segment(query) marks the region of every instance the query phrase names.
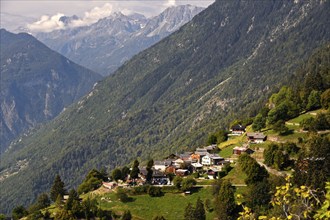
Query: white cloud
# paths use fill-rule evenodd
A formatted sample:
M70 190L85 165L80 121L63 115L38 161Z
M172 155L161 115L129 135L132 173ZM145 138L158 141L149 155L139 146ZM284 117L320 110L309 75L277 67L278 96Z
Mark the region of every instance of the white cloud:
M107 3L100 7L94 7L92 10L85 12L83 18L76 20L72 20L67 26L62 22L58 19L65 15L62 13L56 13L58 14L52 16L44 15L37 21L31 24L28 24L27 27L30 31L35 32L49 32L55 30L64 29L68 27L73 27L84 26L89 25L96 22L100 19L108 16L111 14L113 7L111 4Z
M83 18L78 20L75 20L69 25L74 27L81 26L89 25L96 22L100 19L106 17L108 17L111 13L113 9L113 7L111 4L107 3L100 7L96 7L89 11L90 12L85 12L85 14Z
M45 15L41 16L40 20L37 21L31 24L28 24L27 26L29 30L39 32L49 32L53 30L57 30L65 28L64 27L64 23L58 20L63 16L65 15L61 13L57 13L57 14L50 17L51 16Z
M176 5L176 0L168 0L164 5L167 7L171 7Z
M6 1L1 1L1 12L16 14L27 16L34 18L36 22L31 23L27 20L24 22L17 23L16 27L21 26L29 28L31 32L48 32L54 30L63 29L69 27L74 27L88 25L96 22L100 19L108 16L115 11L120 11L125 14L130 14L134 12L143 14L148 17L157 15L168 7L184 4L191 4L205 7L215 1L213 0L159 0L155 1L131 0L84 0L48 1L24 0ZM58 14L63 14L67 16L77 15L80 19L73 21L66 26L65 24L56 19ZM1 22L1 25L8 26L9 22ZM40 17L43 14L48 14L44 16ZM11 26L15 26L14 22ZM30 24L26 25L27 21Z

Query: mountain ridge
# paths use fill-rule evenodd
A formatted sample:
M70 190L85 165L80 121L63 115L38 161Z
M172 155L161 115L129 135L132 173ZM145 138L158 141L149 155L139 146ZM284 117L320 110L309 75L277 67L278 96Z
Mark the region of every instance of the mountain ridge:
M51 50L32 36L26 33L14 34L1 29L1 96L0 100L1 106L1 145L0 152L4 151L11 140L26 130L55 117L68 105L77 100L91 89L96 81L100 80L101 76L74 63L55 52Z
M154 44L166 36L175 31L190 20L204 8L188 5L182 5L168 8L157 16L149 18L137 13L129 15L125 15L120 12L115 12L108 16L91 25L54 31L49 33L39 33L35 34L38 39L53 49L76 62L104 75L108 75L115 71L117 68L134 55Z

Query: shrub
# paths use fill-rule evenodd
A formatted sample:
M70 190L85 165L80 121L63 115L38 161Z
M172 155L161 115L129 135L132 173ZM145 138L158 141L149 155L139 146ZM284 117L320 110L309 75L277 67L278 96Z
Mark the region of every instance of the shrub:
M158 197L163 196L163 193L161 188L159 187L150 186L148 190L148 194L152 197Z

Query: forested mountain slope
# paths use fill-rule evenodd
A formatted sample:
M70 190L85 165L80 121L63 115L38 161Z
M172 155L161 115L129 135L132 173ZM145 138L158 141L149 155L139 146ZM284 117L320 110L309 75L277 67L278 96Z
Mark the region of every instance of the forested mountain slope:
M271 92L276 90L290 78L299 64L308 58L317 47L324 45L330 40L330 28L328 16L330 8L330 1L300 1L296 3L291 1L217 1L176 32L152 47L135 56L111 76L99 83L90 94L68 109L53 121L34 133L24 138L1 157L2 162L1 167L2 174L17 172L1 182L3 190L0 191L1 200L1 210L7 210L20 203L30 203L37 194L48 189L56 173L60 174L69 187L76 186L91 168L104 166L110 169L119 165L125 164L133 158L147 159L151 154L153 158L160 158L172 153L203 144L207 134L227 125L230 120L256 114Z
M3 29L0 30L1 44L0 46L1 50L1 79L0 83L1 87L1 94L0 98L1 108L0 114L1 126L1 134L0 139L1 141L0 152L5 150L10 141L28 129L33 127L38 124L52 119L60 113L64 108L80 98L91 90L95 82L102 77L98 74L80 66L48 48L32 36L27 34L13 34Z

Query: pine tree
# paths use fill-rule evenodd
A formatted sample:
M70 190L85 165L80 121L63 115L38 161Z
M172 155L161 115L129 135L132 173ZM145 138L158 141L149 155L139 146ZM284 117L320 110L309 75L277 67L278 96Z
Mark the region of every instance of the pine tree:
M148 161L146 169L147 169L147 174L146 179L147 183L151 183L153 174L152 166L153 168L154 163L153 159L152 159Z
M138 160L135 160L133 164L133 165L130 175L132 179L134 179L138 178L139 172L140 172L139 167L138 169L139 164Z
M205 220L206 218L205 210L204 205L201 199L200 200L199 196L196 202L195 215L195 219L198 220Z
M64 183L61 179L59 175L58 174L55 178L55 179L50 191L50 196L51 200L55 202L56 200L59 195L60 195L62 199L65 193L66 192L64 187Z
M184 219L187 220L195 220L194 213L195 215L195 210L191 203L189 202L185 209L184 215Z
M75 189L71 189L69 192L69 197L65 205L65 209L69 210L73 210L72 209L74 202L75 201L79 201L79 196L76 190Z
M227 220L234 219L234 215L236 207L235 199L234 194L234 190L231 184L228 180L225 180L220 182L220 189L216 198L215 203L215 210L219 219L223 220Z

